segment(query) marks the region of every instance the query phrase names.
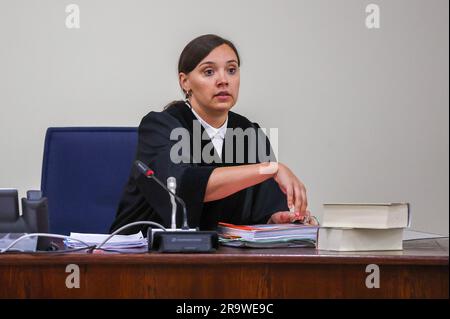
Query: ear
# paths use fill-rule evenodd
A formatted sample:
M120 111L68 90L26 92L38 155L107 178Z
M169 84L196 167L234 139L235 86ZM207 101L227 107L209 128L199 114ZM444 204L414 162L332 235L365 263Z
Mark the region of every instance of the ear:
M180 72L179 75L179 84L183 92L188 92L190 90L189 83L189 79L188 75L182 72Z

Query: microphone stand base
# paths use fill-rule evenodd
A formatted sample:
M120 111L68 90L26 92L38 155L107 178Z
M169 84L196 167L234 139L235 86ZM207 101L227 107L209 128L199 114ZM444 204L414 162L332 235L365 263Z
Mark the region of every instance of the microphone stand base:
M149 252L154 251L166 253L200 253L213 252L217 250L219 245L217 232L213 231L203 231L181 230L172 230L162 231L150 228L148 228L147 239L148 237L148 248Z

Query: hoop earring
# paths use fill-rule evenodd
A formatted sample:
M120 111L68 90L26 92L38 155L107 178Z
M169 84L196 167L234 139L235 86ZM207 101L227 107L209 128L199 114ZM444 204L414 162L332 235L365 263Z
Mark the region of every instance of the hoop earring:
M188 90L190 91L184 91L185 93L185 102L192 110L192 107L190 103L189 99L192 95L192 90Z
M190 91L185 91L185 99L189 99L192 95L192 90L188 90Z

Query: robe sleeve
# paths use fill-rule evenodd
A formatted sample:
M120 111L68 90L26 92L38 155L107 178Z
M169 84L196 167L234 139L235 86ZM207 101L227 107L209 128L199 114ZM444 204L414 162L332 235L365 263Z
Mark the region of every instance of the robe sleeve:
M183 199L187 207L188 222L190 227L196 227L200 224L200 220L203 207L204 197L208 180L215 167L211 166L203 166L193 163L174 163L171 159L171 152L172 146L179 142L179 140L171 140L170 137L172 129L183 127L179 121L168 114L164 112L151 112L141 120L138 132L138 145L136 159L141 161L147 165L154 171L154 175L165 185L168 177L172 176L176 178L176 194ZM135 179L137 187L142 193L150 205L157 213L166 227L170 226L172 208L169 194L151 178L146 178L143 174L139 174L137 169L133 166L133 175ZM181 226L183 215L181 205L177 203L177 227ZM190 146L189 141L185 141L187 146Z

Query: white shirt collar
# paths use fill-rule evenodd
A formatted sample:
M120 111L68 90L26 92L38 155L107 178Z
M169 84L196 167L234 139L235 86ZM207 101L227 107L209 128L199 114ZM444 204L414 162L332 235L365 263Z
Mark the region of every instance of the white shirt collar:
M228 115L224 123L221 127L217 128L216 128L212 126L200 117L200 116L187 102L186 104L188 105L195 116L207 132L208 136L209 135L210 139L213 139L215 137L219 137L223 140L225 137L227 127L228 119Z

